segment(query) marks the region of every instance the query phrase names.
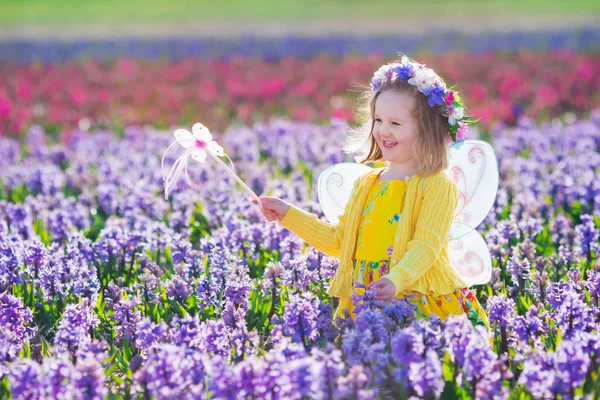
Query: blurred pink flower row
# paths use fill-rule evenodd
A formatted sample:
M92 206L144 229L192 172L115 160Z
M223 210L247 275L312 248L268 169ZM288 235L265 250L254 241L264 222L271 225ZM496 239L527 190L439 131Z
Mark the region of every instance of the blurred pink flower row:
M50 132L66 132L73 128L105 127L114 129L134 124L150 124L161 127L201 121L213 130L223 130L227 125L266 120L273 116L285 115L297 120L321 121L334 117L354 121L355 100L359 92L351 83L367 85L374 71L382 64L395 59L378 55L363 57L349 55L342 58L324 55L309 59L289 57L274 63L253 58L233 58L226 61L190 59L174 63L122 59L112 62L87 61L64 64L0 65L0 134L17 135L33 124L43 125ZM436 56L428 54L412 55L417 61L426 63L445 79L448 86L456 85L468 109L467 113L481 118L481 124L488 125L500 120L511 125L521 115L536 119L556 117L570 110L579 116L600 105L600 55L560 50L551 52L490 53L478 55L454 52Z

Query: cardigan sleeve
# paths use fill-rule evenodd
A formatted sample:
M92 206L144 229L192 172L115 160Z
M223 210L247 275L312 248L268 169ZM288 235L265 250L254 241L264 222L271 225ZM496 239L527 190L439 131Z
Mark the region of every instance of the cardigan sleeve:
M350 198L346 205L343 213L338 219L338 223L332 224L319 220L317 214L309 213L291 204L287 213L279 222L282 226L295 233L307 243L323 253L339 258L341 254L343 236L347 218L350 211L352 201L357 192L361 178L358 178L354 183Z
M408 241L406 252L399 262L391 266L390 271L385 277L395 284L395 296L407 290L427 272L435 262L439 254L448 243L448 236L458 202L457 186L444 175L429 182L425 186L424 193L415 229L412 239Z

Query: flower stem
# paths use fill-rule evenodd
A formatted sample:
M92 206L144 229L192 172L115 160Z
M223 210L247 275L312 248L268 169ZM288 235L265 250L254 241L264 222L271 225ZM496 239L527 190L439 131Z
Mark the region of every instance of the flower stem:
M260 198L238 177L236 173L229 168L220 158L209 151L206 152L209 154L216 160L224 167L227 169L227 170L231 175L252 197L259 202L260 202Z

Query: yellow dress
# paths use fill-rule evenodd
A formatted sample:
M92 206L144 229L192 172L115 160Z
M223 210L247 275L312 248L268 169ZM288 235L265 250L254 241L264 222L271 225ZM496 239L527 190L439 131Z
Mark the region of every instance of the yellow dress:
M386 275L389 271L389 266L396 227L403 209L407 185L404 180L381 181L379 178L370 191L364 208L358 233L353 268L353 282L358 282L366 286ZM454 292L440 295L427 295L414 291L399 293L398 298L406 297L414 305L415 317L426 317L434 313L444 320L449 315L455 315L466 313L473 324L485 326L490 331L490 327L487 315L476 298L472 290L465 288L457 288ZM335 315L342 317L344 308L349 310L351 317L355 319L354 307L350 298L340 297L340 302ZM354 291L362 295L365 289L355 286Z

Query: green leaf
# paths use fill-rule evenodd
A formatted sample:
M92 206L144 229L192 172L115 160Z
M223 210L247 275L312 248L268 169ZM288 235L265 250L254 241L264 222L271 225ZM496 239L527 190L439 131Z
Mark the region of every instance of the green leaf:
M117 367L117 363L112 363L105 371L105 375L108 377L112 376L115 371Z
M133 355L133 351L131 345L129 341L123 338L122 343L122 348L125 362L128 363Z
M42 243L46 246L50 246L50 236L46 230L45 229L43 222L38 219L37 218L34 222L34 230L38 235L40 238Z
M49 357L50 355L50 350L51 346L49 342L47 341L42 337L40 337L41 345L41 352L44 357Z
M31 346L29 341L28 340L24 342L21 350L20 355L23 358L31 358Z
M117 375L113 375L112 378L114 381L120 385L123 385L124 384L124 380Z

